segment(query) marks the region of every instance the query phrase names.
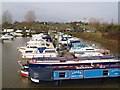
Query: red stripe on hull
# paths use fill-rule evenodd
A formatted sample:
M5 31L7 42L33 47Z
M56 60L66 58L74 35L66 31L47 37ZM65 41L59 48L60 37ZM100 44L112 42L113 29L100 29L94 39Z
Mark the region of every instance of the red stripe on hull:
M28 77L28 74L22 73L20 74L24 77Z

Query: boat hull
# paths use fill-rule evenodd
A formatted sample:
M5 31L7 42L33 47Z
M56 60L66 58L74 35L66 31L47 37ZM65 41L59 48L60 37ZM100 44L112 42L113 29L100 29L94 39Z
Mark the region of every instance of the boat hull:
M62 80L77 79L81 79L96 78L100 78L115 77L119 77L120 75L120 68L104 68L92 69L88 68L90 69L70 69L72 70L68 69L64 70L65 69L54 69L50 67L49 68L47 67L48 68L43 67L39 67L35 68L37 67L31 67L31 65L29 70L30 78L32 78L33 82L37 80L38 81L51 81Z
M21 76L24 77L29 77L29 73L30 72L26 71L21 70Z

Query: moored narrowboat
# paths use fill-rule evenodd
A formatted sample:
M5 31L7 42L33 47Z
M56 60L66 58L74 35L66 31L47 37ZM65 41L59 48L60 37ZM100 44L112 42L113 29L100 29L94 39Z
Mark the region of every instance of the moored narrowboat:
M96 78L114 77L119 77L120 75L120 68L119 64L120 64L119 60L113 56L94 56L90 57L85 57L73 58L59 57L43 58L39 58L35 59L35 58L31 60L30 61L28 65L29 65L29 77L31 81L39 83L39 81L52 81L72 79L79 79Z

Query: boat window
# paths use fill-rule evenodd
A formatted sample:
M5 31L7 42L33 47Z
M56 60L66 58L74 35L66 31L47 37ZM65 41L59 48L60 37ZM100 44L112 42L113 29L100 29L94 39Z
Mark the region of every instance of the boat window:
M90 67L92 65L84 65L84 67Z
M82 48L87 47L87 45L83 43L79 42L73 42L72 45L74 45L76 47L81 47Z
M65 72L59 72L59 78L65 78Z
M103 76L107 76L108 74L108 70L103 70Z
M109 66L119 66L120 64L119 62L111 62L110 61Z
M110 65L106 64L108 65L106 65L103 63L93 63L94 67L97 68L103 68Z
M51 45L46 43L47 47L48 46Z
M45 53L56 53L55 50L46 50Z
M86 52L81 52L83 51L79 52L74 52L77 54L84 54Z
M47 48L45 47L42 47L38 48L39 52L41 53Z
M38 48L35 46L30 46L30 48Z
M71 47L74 47L74 45L71 45Z
M34 51L25 51L25 53L32 53Z
M81 48L81 46L79 45L76 47Z
M88 50L95 50L93 49L85 49Z
M45 43L40 44L43 45L45 45Z
M60 40L62 41L66 41L68 39L64 37Z

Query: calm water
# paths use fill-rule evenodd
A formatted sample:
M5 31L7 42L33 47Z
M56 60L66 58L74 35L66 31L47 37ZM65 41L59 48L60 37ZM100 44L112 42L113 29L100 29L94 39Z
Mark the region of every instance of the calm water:
M1 53L2 57L2 88L33 88L54 87L61 87L78 88L118 88L118 87L120 84L118 84L118 80L103 79L95 80L94 81L90 79L91 80L81 80L63 81L61 86L55 86L55 83L47 82L41 82L40 84L36 84L31 82L26 78L21 77L19 73L20 66L19 66L17 62L20 58L20 54L17 50L17 47L20 46L24 45L29 39L27 38L18 38L14 39L14 41L11 41L3 43L2 44L2 55ZM0 44L1 46L1 42Z

